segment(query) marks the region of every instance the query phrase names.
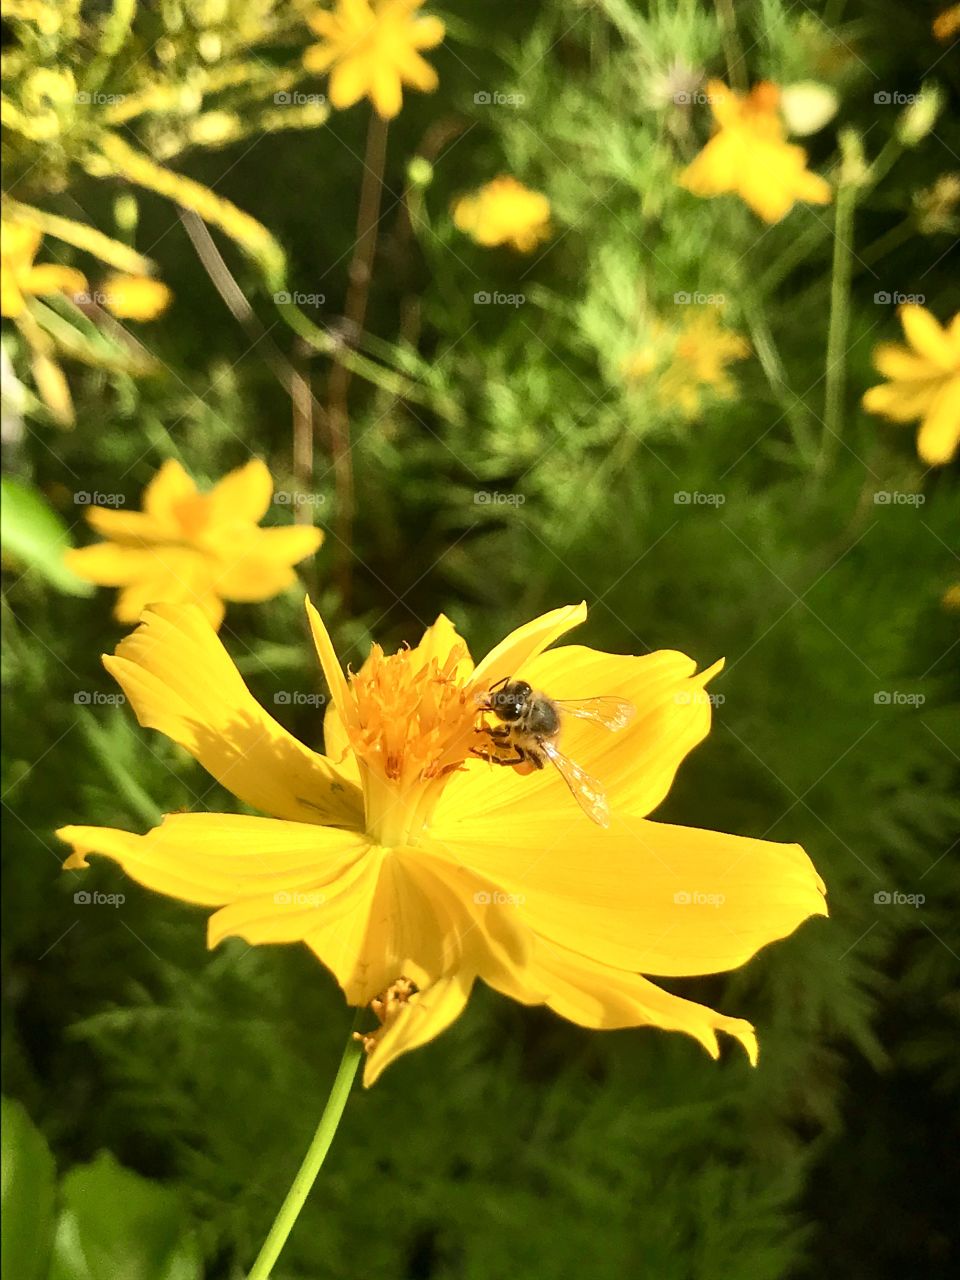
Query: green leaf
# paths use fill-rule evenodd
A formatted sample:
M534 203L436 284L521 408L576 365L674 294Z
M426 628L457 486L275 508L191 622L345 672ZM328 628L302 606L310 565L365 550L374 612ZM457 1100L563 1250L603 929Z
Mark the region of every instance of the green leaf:
M36 570L60 591L79 596L92 595L94 587L76 576L63 562L63 552L73 544L66 526L33 487L5 477L2 481L2 506L0 510L0 543L5 557L10 556Z
M201 1280L201 1260L197 1243L190 1233L188 1219L178 1193L121 1167L109 1153L103 1152L89 1165L75 1167L64 1178L61 1185L62 1210L57 1226L49 1280L185 1280Z
M46 1275L53 1228L55 1185L55 1164L44 1137L35 1127L20 1103L4 1098L2 1104L2 1217L0 1224L2 1239L2 1280L42 1280Z

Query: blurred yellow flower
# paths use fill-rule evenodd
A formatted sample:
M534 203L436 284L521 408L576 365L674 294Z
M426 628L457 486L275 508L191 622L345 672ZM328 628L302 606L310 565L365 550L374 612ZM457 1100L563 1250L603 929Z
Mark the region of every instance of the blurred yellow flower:
M387 656L376 644L359 672L344 674L321 618L307 602L311 629L331 699L324 720L326 756L298 742L255 702L204 616L193 606L156 605L105 664L122 686L140 721L183 746L244 804L272 816L178 812L142 837L114 829L74 826L57 833L74 847L66 868L85 868L89 853L109 856L151 890L217 909L208 922L209 946L234 935L254 944L304 942L336 977L350 1005L371 1007L382 1025L365 1038L367 1086L397 1057L433 1038L461 1013L477 978L524 1004L544 1005L582 1026L607 1029L648 1025L688 1033L717 1057L719 1030L737 1038L755 1062L757 1041L752 1025L665 991L639 974L694 975L733 969L812 915L826 914L822 882L801 847L652 822L646 816L662 802L683 758L709 731L711 707L703 686L722 664L696 675L693 660L669 650L632 658L574 646L544 651L586 616L585 605L558 608L513 631L475 667L463 640L444 616L426 631L418 647ZM603 781L611 815L608 828L590 821L552 768L526 775L476 759L483 696L507 677L519 677L559 698L610 695L632 702L634 715L620 733L574 718L563 729L563 749Z
M952 611L960 611L960 582L949 587L944 594L942 600L942 604L945 609Z
M715 311L694 309L675 331L656 321L650 327L651 343L630 354L621 364L623 375L631 382L651 382L657 401L666 408L679 408L685 416L692 417L701 411L705 392L721 398L729 398L735 393L735 384L727 372L727 365L750 356L750 344L739 334L724 327Z
M317 75L330 71L329 102L338 109L348 108L367 96L382 119L392 119L402 107L402 85L406 84L425 92L435 91L438 81L436 72L420 55L419 50L434 48L442 42L445 32L443 21L434 16L417 16L424 0L337 0L336 9L318 11L308 18L309 26L323 41L306 50L303 60L306 70Z
M890 381L868 389L862 399L864 409L897 422L921 422L917 445L920 458L931 467L946 464L953 458L960 443L960 313L956 314L945 329L930 312L917 304L906 304L899 311L907 344L880 343L874 350L874 367Z
M141 513L97 505L88 507L87 520L107 541L65 553L65 563L80 577L96 584L121 588L113 613L121 623L135 623L147 605L156 602L188 602L197 605L215 629L222 623L225 602L259 602L273 597L297 581L293 566L316 551L323 539L322 531L310 526L258 527L272 500L273 482L265 463L256 459L225 476L210 492L202 494L177 460L166 461L144 491Z
M831 190L827 181L806 169L806 154L803 148L786 142L786 131L780 111L780 95L777 86L761 81L746 97L736 94L720 81L709 81L706 90L718 130L701 152L679 177L680 184L695 195L707 198L734 191L765 221L773 223L784 217L798 200L819 204L830 203Z
M940 13L934 21L932 27L933 34L938 41L947 42L960 31L960 4L952 6Z
M136 321L149 321L161 315L169 306L173 297L172 291L163 282L149 277L116 274L107 278L102 284L100 291L103 298L103 304L115 317Z
M472 194L461 197L454 205L453 216L456 227L470 236L479 244L486 247L509 245L520 252L529 253L551 236L550 217L551 209L549 199L541 193L530 190L511 176L499 176Z
M76 294L86 289L86 279L79 270L55 264L34 265L34 259L40 247L42 232L36 227L14 221L4 220L0 229L0 315L15 319L24 312L28 296L45 296L57 293Z

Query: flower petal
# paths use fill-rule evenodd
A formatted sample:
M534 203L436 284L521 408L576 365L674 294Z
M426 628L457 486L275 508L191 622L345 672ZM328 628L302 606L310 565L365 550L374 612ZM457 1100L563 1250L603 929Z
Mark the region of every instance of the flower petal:
M521 668L572 628L582 623L587 618L587 605L582 601L579 605L564 606L547 613L513 631L485 656L475 669L473 682L476 688L488 688L503 678L512 676Z
M159 521L168 532L178 534L180 529L176 510L185 502L198 496L197 486L177 459L166 459L143 491L143 509L145 513Z
M916 352L937 366L939 370L950 371L956 367L957 358L948 334L929 311L917 304L905 304L900 309L900 319L907 341Z
M654 1026L666 1030L684 1032L699 1041L713 1058L719 1057L717 1030L732 1035L742 1044L752 1065L757 1062L757 1040L750 1022L721 1014L707 1007L666 992L639 975L625 973L596 963L552 943L539 942L530 965L531 983L547 991L545 1000L532 999L530 1003L544 1003L561 1016L582 1026L603 1030L642 1026Z
M666 797L682 759L710 732L711 705L703 686L722 664L694 676L695 662L681 653L666 650L639 657L610 654L580 646L565 645L536 657L516 673L535 687L562 701L615 695L632 703L636 713L625 728L617 732L569 716L565 717L560 742L563 752L602 784L612 812L626 816L646 816ZM539 807L549 819L550 812L565 812L572 823L580 817L561 777L553 767L528 775L473 760L448 786L434 821L455 810L455 820L498 812L505 820L517 805Z
M255 458L245 465L230 472L219 481L208 494L211 525L221 525L241 523L259 524L270 507L274 490L273 480L269 470L262 460Z
M165 816L161 824L143 836L109 828L70 826L59 829L57 836L75 847L63 865L68 871L86 868L89 854L105 855L117 861L128 875L147 888L199 905L218 906L247 899L269 903L280 920L296 915L299 902L315 897L367 852L368 840L356 832L254 816L208 813L182 813Z
M198 609L191 606L158 605L147 612L140 627L103 663L124 689L142 726L158 729L190 752L207 770L244 803L279 818L361 829L363 820L361 793L330 761L301 744L255 702L220 641Z
M822 882L801 847L630 818L616 819L610 829L538 808L529 812L518 802L507 824L500 813L431 827L429 842L507 894L525 926L540 936L599 963L634 972L686 977L737 968L767 944L791 933L810 915L826 914Z
M474 980L474 976L462 970L431 984L426 990L415 993L377 1037L375 1046L366 1059L363 1077L364 1087L371 1087L390 1063L402 1055L429 1042L455 1021L467 1004Z
M293 565L316 552L323 540L323 530L307 525L262 529L254 527L243 536L234 536L229 529L216 537L218 563L212 578L214 590L226 599L239 602L255 602L270 599L294 584L297 578Z
M941 387L930 406L922 423L918 438L918 451L922 460L929 466L944 465L952 460L960 443L960 376L952 379Z

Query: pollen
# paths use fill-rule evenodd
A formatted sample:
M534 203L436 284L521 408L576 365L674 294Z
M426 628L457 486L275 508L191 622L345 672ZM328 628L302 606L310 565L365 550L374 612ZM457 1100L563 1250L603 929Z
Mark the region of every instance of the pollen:
M389 656L376 644L362 671L349 677L355 703L354 714L347 719L347 730L356 756L367 766L391 782L406 785L440 778L459 767L465 758L474 734L477 717L477 703L463 674L467 652L465 644L457 642L442 661L434 656L425 661L417 651L406 649Z
M414 995L418 994L418 987L410 980L401 976L370 1002L370 1008L377 1018L380 1026L372 1032L353 1032L353 1038L361 1043L366 1054L371 1054L379 1039L392 1023Z

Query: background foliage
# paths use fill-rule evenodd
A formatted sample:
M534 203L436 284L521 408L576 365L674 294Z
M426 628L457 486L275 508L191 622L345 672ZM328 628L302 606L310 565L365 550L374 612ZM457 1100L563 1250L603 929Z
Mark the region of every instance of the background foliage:
M912 434L861 411L873 343L900 335L880 292L921 294L941 321L957 310L955 218L924 219L925 192L959 165L957 53L931 37L936 6L771 0L736 5L736 35L704 4L446 2L437 94L409 96L390 134L382 221L362 355L413 386L409 395L355 376L350 395L354 519L320 419L307 496L328 541L302 577L332 623L341 654L358 665L372 637L396 646L445 611L479 651L538 610L585 597L592 609L583 642L625 653L678 647L705 664L727 655L714 733L688 762L659 817L804 844L828 883L832 912L732 975L675 985L758 1025L760 1069L732 1050L716 1065L691 1041L650 1030L595 1035L483 992L452 1030L352 1099L328 1165L277 1271L278 1278L621 1278L938 1277L956 1273L960 1251L949 1197L957 1182L958 862L956 617L941 602L957 575L957 474L919 464ZM32 1172L36 1213L60 1213L53 1276L238 1277L254 1255L314 1127L349 1021L334 982L299 948L204 950L203 912L149 895L100 862L83 886L126 895L122 907L78 905L51 830L72 820L144 829L158 810L236 805L175 748L96 696L113 692L98 659L121 638L105 594L72 597L20 559L5 576L4 1063L10 1149ZM113 21L118 43L101 84L131 97L166 87L170 98L118 126L47 95L48 134L8 133L11 195L137 243L177 295L168 315L137 334L155 364L146 378L106 359L66 360L77 424L65 433L28 391L25 429L6 440L6 472L49 503L83 542L78 491L123 494L129 507L165 456L210 482L254 453L267 459L280 491L305 492L291 453L291 399L276 374L277 354L310 378L320 401L342 324L368 110L285 118L273 94L323 91L299 73L303 7L255 0L170 0L151 6L64 4L57 34L14 15L5 29L14 102L38 66L87 74ZM859 194L838 447L823 433L834 211L801 206L768 229L733 197L700 202L673 181L707 136L707 114L669 96L678 65L725 77L735 38L750 80L825 81L840 95L837 119L806 141L814 168L837 179L840 129L886 170ZM707 396L690 420L623 378L623 362L657 318L678 323L677 292L724 295L723 323L749 337L755 356L734 366L735 396ZM275 695L320 692L296 593L265 605L230 607L222 636L260 699L308 743L320 744L319 712ZM212 213L188 186L166 195L101 162L107 130L158 165L202 183L270 229L252 248L221 207L206 219L260 326L238 325L200 264L177 207ZM451 200L504 171L551 198L555 236L531 257L477 247L452 228ZM910 147L895 141L901 110L874 95L913 92L935 77L947 103L931 132ZM112 1257L75 1244L97 1237L96 1204L142 1212ZM277 290L324 297L302 310L322 334L311 348L275 303ZM26 351L12 330L4 346L26 382ZM49 302L89 342L106 342L60 303ZM518 306L476 303L477 293L523 294ZM877 900L893 891L925 897L921 907ZM483 93L523 95L518 106L476 101ZM886 491L921 496L922 503L876 501Z

